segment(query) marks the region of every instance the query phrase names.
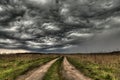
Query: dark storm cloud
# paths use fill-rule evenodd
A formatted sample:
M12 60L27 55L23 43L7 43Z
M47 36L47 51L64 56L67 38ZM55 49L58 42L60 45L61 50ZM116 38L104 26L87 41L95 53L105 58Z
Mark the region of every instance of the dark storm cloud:
M118 49L120 45L116 43L119 43L119 38L120 14L120 1L118 0L1 0L0 3L0 47L3 48L23 48L31 50L37 50L49 52L75 52L79 52L100 51L104 50L105 51ZM70 50L73 49L75 50Z

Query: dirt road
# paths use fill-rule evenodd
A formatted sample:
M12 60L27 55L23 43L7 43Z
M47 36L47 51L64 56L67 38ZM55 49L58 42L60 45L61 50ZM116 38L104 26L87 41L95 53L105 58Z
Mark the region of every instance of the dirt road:
M64 68L63 75L64 73L63 77L68 80L92 80L90 78L86 77L81 73L73 66L68 62L67 58L64 58L63 65L63 70Z
M53 63L57 60L59 60L57 59L59 58L55 59L42 66L34 71L32 71L32 74L27 73L29 74L26 76L24 75L17 79L15 80L42 80L43 77ZM28 77L28 75L29 75L29 76Z

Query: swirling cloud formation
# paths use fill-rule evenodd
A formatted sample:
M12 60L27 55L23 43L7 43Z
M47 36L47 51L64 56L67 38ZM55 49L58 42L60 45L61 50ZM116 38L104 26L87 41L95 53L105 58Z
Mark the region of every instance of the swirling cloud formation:
M119 39L120 29L120 1L118 0L0 0L0 46L1 48L24 49L39 51L50 52L90 52L107 51L119 49L120 45L119 43L120 37Z

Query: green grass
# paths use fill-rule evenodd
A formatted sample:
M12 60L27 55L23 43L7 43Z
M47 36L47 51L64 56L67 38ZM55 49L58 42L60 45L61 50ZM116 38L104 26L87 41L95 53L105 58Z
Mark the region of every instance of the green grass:
M118 80L114 78L116 77L114 75L113 77L114 70L112 70L112 69L101 66L99 64L93 63L89 61L81 61L77 59L73 58L71 58L69 57L68 59L71 64L75 66L79 71L80 69L80 73L81 72L87 76L93 79L94 80Z
M22 59L15 59L15 58L11 60L12 59L8 60L10 59L6 60L4 59L0 60L0 80L15 80L16 76L17 78L18 76L23 74L30 70L32 70L32 69L41 65L55 58L56 57L52 57L44 56L45 57L40 57L34 58L36 57L31 58L30 56L30 58Z
M48 71L45 75L43 79L44 80L62 80L61 77L60 71L61 69L61 64L63 60L63 58L58 59L51 67L50 67Z

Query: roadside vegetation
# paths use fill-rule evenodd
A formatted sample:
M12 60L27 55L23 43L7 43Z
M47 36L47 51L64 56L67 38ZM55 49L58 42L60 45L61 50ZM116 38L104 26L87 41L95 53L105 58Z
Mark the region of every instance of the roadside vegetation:
M119 53L115 53L113 54L77 54L67 55L61 54L63 55L49 54L44 55L42 54L16 54L0 55L0 80L14 80L19 76L24 74L31 70L40 66L58 57L59 57L60 57L54 64L50 67L45 75L44 74L43 80L66 80L63 77L63 72L62 74L63 67L62 65L63 61L63 57L61 57L60 56L65 56L72 65L76 67L76 69L77 69L86 76L92 79L93 80L120 80L120 55Z
M34 54L14 54L12 55L0 55L0 80L15 80L16 76L17 78L18 76L23 74L30 70L32 70L32 69L44 64L45 63L57 57L56 55L48 55Z
M69 62L73 65L84 74L89 77L93 79L94 80L120 80L120 55L118 54L91 54L87 55L69 55L68 58Z
M60 58L50 67L48 71L45 75L43 79L44 80L62 80L61 77L61 65L63 61L63 57Z

